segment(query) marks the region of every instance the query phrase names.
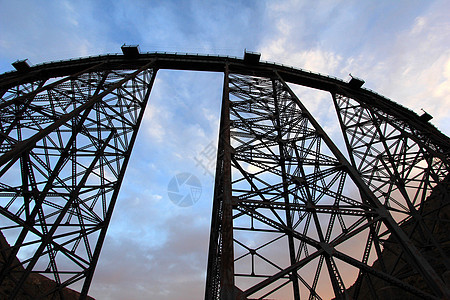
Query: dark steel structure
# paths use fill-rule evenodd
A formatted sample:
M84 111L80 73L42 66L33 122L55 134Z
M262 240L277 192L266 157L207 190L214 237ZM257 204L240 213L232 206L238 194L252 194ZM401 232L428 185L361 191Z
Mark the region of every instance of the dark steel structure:
M298 69L259 61L259 54L247 52L244 59L228 57L158 53L141 54L133 47L123 47L123 55L108 55L30 66L23 61L16 62L17 71L0 75L0 230L10 244L1 248L0 285L7 281L13 282L10 300L23 293L22 287L33 272L43 274L56 281L56 287L43 297L53 294L62 298L62 289L76 282L82 282L81 299L86 297L143 114L158 69L174 69L224 72L224 81L205 299L323 298L356 299L366 293L375 299L383 296L380 287L393 287L402 293L417 295L426 299L450 298L449 284L445 280L450 268L448 238L439 233L448 229L450 140L424 119L405 108L373 92L361 88L363 81L353 78L348 82ZM344 149L339 149L292 90L292 84L328 91L331 95L343 135Z

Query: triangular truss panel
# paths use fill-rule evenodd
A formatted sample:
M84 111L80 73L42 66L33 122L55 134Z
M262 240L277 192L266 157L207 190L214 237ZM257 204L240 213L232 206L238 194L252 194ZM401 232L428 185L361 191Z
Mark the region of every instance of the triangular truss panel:
M7 242L1 249L2 268L0 274L0 282L11 282L10 298L24 296L43 297L47 295L27 295L28 291L22 287L28 284L30 274L39 273L56 281L54 288L44 292L49 295L61 293L62 288L80 280L87 291L123 177L124 172L150 92L156 71L147 67L136 70L86 70L74 75L11 88L4 92L0 102L1 135L0 140L1 159L0 212L3 217L0 224L0 230Z
M417 123L423 126L424 121L419 118L409 118L401 113L396 105L387 108L367 97L356 95L348 91L341 90L333 95L333 99L352 164L358 171L364 181L374 194L384 205L427 260L431 264L442 271L450 269L449 250L445 245L448 239L445 234L446 222L445 211L449 210L448 173L450 168L449 151L444 141L435 140L433 134L417 128ZM407 276L412 271L401 261L404 254L389 238L389 234L381 229L377 233L386 252L394 253L396 258L389 267L389 272ZM361 271L355 292L360 288L365 274ZM421 281L420 277L415 281Z

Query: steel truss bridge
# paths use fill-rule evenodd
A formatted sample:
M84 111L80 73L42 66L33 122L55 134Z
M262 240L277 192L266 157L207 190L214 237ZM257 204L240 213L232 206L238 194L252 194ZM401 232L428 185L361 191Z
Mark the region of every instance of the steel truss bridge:
M140 54L134 47L123 47L123 53L48 63L30 67L24 60L13 64L18 70L0 75L0 229L8 243L1 246L0 284L10 283L9 299L15 299L26 293L23 288L30 276L37 273L51 278L56 284L43 297L64 298L63 289L75 283L82 285L81 300L86 298L143 115L158 69L169 69L222 72L224 76L221 114L205 295L206 299L326 298L326 288L338 299L360 299L385 297L386 289L427 299L450 299L448 273L450 268L448 235L450 140L429 123L426 115L420 116L388 99L361 87L362 81L354 78L348 82L303 70L260 61L257 54L247 52L243 59L215 56L157 53ZM345 146L339 148L291 89L293 84L329 92L336 111Z

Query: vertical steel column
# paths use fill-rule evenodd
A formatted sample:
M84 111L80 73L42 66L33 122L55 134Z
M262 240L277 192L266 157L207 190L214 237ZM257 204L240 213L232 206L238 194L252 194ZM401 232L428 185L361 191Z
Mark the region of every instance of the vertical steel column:
M229 83L229 75L228 66L226 66L224 82L222 105L222 121L219 139L223 139L223 178L222 176L223 184L223 200L222 235L222 251L221 266L222 264L221 275L222 279L221 286L221 300L230 300L235 299L234 290L234 260L233 237L232 195L231 178L231 154L232 150L230 142L230 116Z
M225 66L220 126L219 132L218 151L215 179L215 185L211 226L209 253L206 286L205 299L210 299L219 298L225 300L231 300L236 298L234 292L235 288L234 279L234 259L233 236L232 198L231 179L231 155L232 149L230 143L230 111L229 88L229 74L228 65Z

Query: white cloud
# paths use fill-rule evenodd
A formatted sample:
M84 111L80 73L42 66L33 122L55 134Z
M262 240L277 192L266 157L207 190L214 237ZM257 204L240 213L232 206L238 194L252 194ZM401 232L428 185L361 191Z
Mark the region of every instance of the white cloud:
M416 34L420 33L425 27L427 24L427 19L424 17L417 17L415 21L415 23L411 31L411 33Z
M28 58L31 65L55 60L102 54L113 48L118 48L119 44L109 39L103 32L107 31L108 25L101 22L96 16L94 10L95 4L90 2L50 1L36 1L22 0L7 5L3 4L0 13L0 26L2 30L0 37L0 55L1 67L0 72L12 69L8 64L17 59Z
M422 107L434 116L433 122L446 133L450 133L450 83L449 79L450 37L448 16L450 9L445 1L436 1L420 14L403 23L393 17L390 11L385 11L385 18L373 18L368 11L361 11L358 18L349 20L345 9L356 9L347 4L343 9L332 5L323 12L319 9L331 3L319 2L309 16L294 20L290 15L307 9L295 1L286 1L281 3L270 5L269 19L276 24L277 30L261 43L260 50L264 59L275 61L312 71L338 76L345 79L351 73L366 80L366 86L419 113ZM336 27L309 28L308 24L312 23L314 18L320 19L319 16L330 18L330 24ZM373 35L362 38L353 29L359 27L367 27L367 34ZM336 42L333 47L323 47L328 42L322 40L323 32L328 32L326 36ZM346 46L359 40L360 41L351 52L343 52ZM348 35L342 34L340 29L344 25L348 30ZM390 31L376 32L377 25ZM310 32L317 33L315 37L310 37ZM360 21L366 13L366 21ZM337 36L333 37L333 31Z
M155 143L160 143L164 141L164 137L166 133L166 129L163 124L167 123L167 119L169 112L160 108L159 106L152 103L149 103L144 114L143 125L147 138L149 138Z
M329 74L334 74L342 61L342 57L332 52L322 50L318 48L297 51L289 47L288 38L284 37L278 37L278 39L274 41L270 41L268 44L261 47L262 59L269 61L273 61L295 67L318 73Z
M421 107L434 116L433 123L446 133L450 133L450 126L448 120L450 120L450 79L449 75L450 53L450 33L444 28L449 28L450 22L447 17L450 10L444 2L440 1L435 3L431 8L422 15L417 17L409 29L397 33L391 42L382 53L373 52L372 54L365 52L355 59L347 61L346 70L356 70L366 81L368 86L420 114Z

